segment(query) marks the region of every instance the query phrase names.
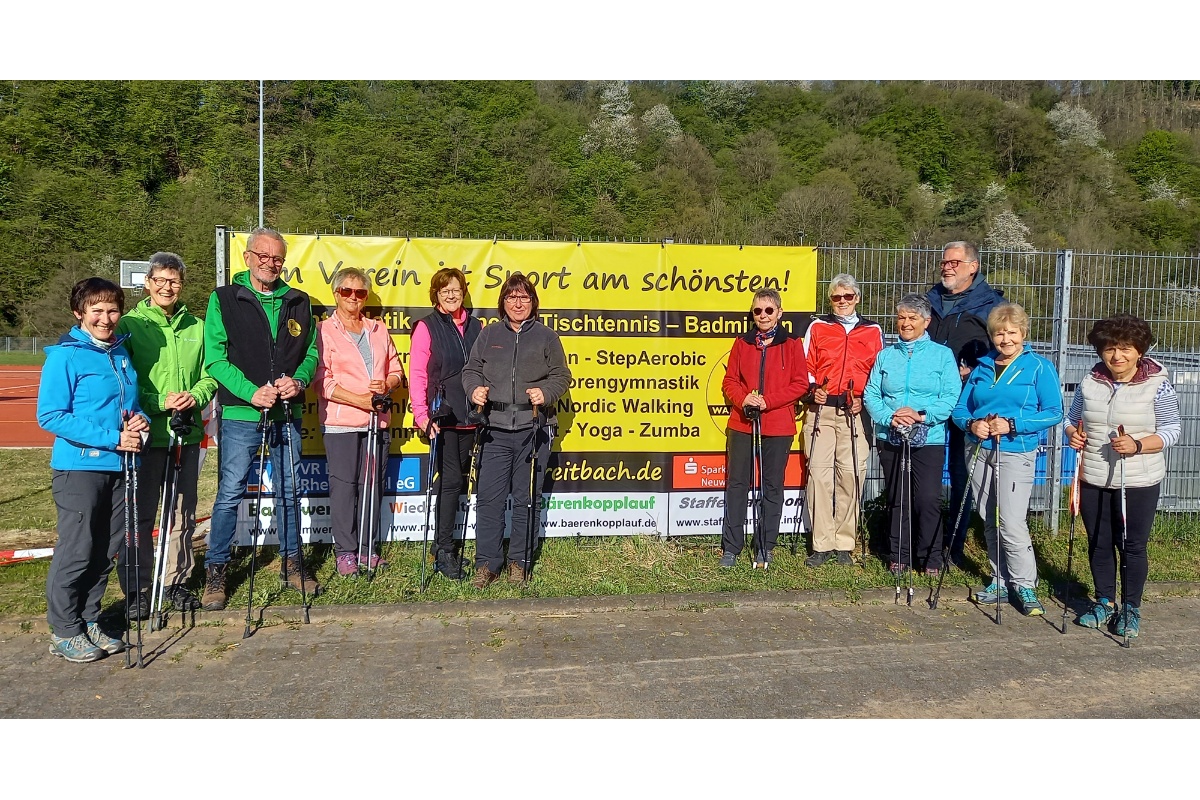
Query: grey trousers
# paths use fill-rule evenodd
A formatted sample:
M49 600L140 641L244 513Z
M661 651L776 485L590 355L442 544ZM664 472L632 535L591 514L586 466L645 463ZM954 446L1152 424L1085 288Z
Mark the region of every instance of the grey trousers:
M989 562L992 573L1006 585L1010 583L1018 587L1035 588L1037 583L1037 567L1026 520L1033 483L1036 451L1025 453L1000 452L999 489L1000 537L1004 546L1002 570L997 568L996 527L996 499L993 495L993 482L996 453L985 449L981 454L971 478L971 488L979 503L978 510L984 520Z
M85 632L87 622L98 621L102 600L117 551L124 545L124 478L121 472L66 471L52 470L52 488L57 514L57 538L46 585L47 619L54 634L65 639Z
M171 509L172 517L171 534L165 554L164 586L187 583L194 566L193 538L196 526L197 491L200 457L200 445L196 444L182 446L177 488L178 496L176 507ZM140 585L143 591L150 591L156 549L151 534L161 520L162 494L166 488L166 469L174 470L174 448L150 448L142 452L138 475L138 520L140 552L138 561ZM125 565L132 555L132 547L128 550L123 546L119 549L117 563L117 576L123 591L128 597L133 588L126 585Z
M372 509L363 509L366 484L367 431L324 434L324 441L327 457L332 528L336 555L340 555L373 552L378 554L378 547L369 548L359 542L361 533L366 531L366 525L373 525L375 543L379 542L381 537L380 511L382 506L383 484L389 450L389 433L381 429L378 439L377 468L374 479L375 495ZM373 515L372 519L364 518L364 510L367 515Z

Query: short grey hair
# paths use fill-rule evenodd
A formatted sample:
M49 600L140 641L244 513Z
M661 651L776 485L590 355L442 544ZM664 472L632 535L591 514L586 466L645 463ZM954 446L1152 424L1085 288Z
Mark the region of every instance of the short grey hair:
M972 243L965 241L956 241L945 244L942 249L943 257L947 250L956 248L964 250L965 261L979 263L979 252L977 247Z
M349 278L356 278L362 283L364 287L369 288L370 285L368 277L364 271L358 268L352 267L339 269L336 273L333 280L332 287L334 291L338 290Z
M896 306L897 314L902 310L910 311L917 313L925 319L931 319L932 308L930 302L926 296L921 294L911 293L905 295L897 302Z
M840 273L832 277L830 281L827 294L832 294L836 288L841 287L851 289L857 297L861 299L862 295L861 289L855 277L847 273Z
M149 260L149 269L146 276L148 278L155 276L157 272L164 270L173 270L178 272L181 281L185 278L186 272L186 267L181 257L174 253L165 251L161 251L153 254Z
M779 292L771 288L765 288L757 291L754 295L752 301L752 307L754 302L760 299L768 299L772 301L777 309L782 309L782 302Z
M255 242L260 238L264 237L274 239L282 245L285 256L286 254L288 245L283 236L277 231L273 229L263 227L253 228L247 239L246 250L253 250Z

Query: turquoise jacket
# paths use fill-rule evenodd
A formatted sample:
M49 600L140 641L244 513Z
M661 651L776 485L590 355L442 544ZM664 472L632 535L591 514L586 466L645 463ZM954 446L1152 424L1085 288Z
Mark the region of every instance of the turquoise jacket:
M926 445L944 445L946 441L946 423L959 396L961 381L953 353L947 346L933 342L926 333L912 342L898 341L880 352L869 375L863 396L863 402L874 423L876 438L886 441L895 411L906 406L924 414L929 427Z
M998 352L994 350L980 358L978 366L970 373L959 400L953 411L953 421L960 429L967 430L969 421L993 414L1003 418L1011 418L1015 423L1015 433L1000 437L1000 452L1031 452L1039 446L1039 432L1060 423L1064 417L1063 401L1057 371L1051 362L1033 352L1029 344L1025 342L1023 350L997 378L995 370ZM980 440L968 431L965 438L973 445ZM982 444L986 450L994 449L990 438Z

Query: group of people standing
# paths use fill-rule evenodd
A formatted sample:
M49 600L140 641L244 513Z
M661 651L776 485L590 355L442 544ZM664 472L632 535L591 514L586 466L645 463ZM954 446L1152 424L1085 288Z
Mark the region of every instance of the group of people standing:
M781 298L772 289L756 293L751 310L755 329L734 341L723 386L732 409L727 430L726 498L720 566L733 568L743 545L748 489L757 474L761 482L761 542L755 542L754 566L767 566L777 539L783 501L783 468L795 434L799 407L803 406L807 480L804 502L813 549L805 564L817 568L831 561L850 566L860 527L862 483L870 452L869 430L877 445L887 496L889 569L898 574L918 569L933 577L963 557L971 506L983 517L991 581L974 598L983 604L1008 603L1010 588L1022 613L1041 616L1036 558L1026 522L1041 432L1064 422L1063 400L1055 367L1029 347L1029 315L982 279L977 247L962 241L945 245L940 263L941 281L924 294L906 294L896 304L897 341L885 347L881 326L856 313L863 294L854 276L842 273L830 279L830 313L814 318L800 343L780 324ZM1083 465L1077 485L1098 599L1077 621L1090 628L1112 623L1118 634L1138 634L1142 588L1147 576L1146 547L1165 468L1161 451L1180 437L1179 402L1162 366L1145 354L1154 340L1148 323L1132 315L1120 314L1095 323L1088 337L1100 359L1075 394L1065 430ZM947 462L951 480L950 525L942 511L942 472ZM1115 606L1117 553L1123 570L1121 609Z
M318 323L308 295L281 280L288 242L276 231L260 227L249 235L243 255L247 270L211 294L204 320L197 319L180 300L187 271L181 258L165 251L152 255L145 281L146 297L126 315L122 288L100 277L79 281L69 300L78 324L47 350L38 397L38 425L55 436L50 462L59 536L47 581L50 652L74 662L89 662L124 650L124 643L99 627L101 603L115 558L130 620L145 619L151 614L152 533L161 501L175 533L161 569L164 599L180 611L224 609L230 593L229 566L239 507L259 452L272 461L281 582L316 595L322 589L302 557L295 479L301 456L301 418L305 391L313 387L327 455L336 571L345 577L385 567L374 542L361 542L364 520L378 516L382 492L366 490L384 478L392 395L406 380L387 326L362 313L370 294L368 275L355 268L340 269L334 279L335 310ZM527 580L537 550L523 511L536 507L535 453L543 465L554 432L555 404L569 387L570 373L559 337L537 320L537 290L523 274L513 273L500 289L499 322L486 328L463 307L467 279L458 269L441 269L431 280L432 313L414 326L411 393L417 426L442 447L431 448L439 494L434 567L449 578L462 579L461 546L454 538L454 522L473 441L481 446L475 585L483 589L507 567L510 580ZM203 598L189 590L203 427L200 412L215 395L220 406L218 483L206 553ZM136 535L128 536L126 487L133 473L137 492ZM513 543L504 554L505 507L510 494L514 502ZM177 497L160 497L171 461L177 461Z

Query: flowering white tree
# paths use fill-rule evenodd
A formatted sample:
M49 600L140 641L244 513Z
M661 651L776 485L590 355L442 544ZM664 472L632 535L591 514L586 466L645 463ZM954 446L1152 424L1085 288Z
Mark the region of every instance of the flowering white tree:
M643 114L641 118L642 125L653 134L659 136L666 142L672 142L682 137L682 130L680 124L665 104L657 104Z
M627 82L619 81L606 84L601 91L600 114L590 123L588 133L581 137L581 145L584 153L588 155L604 149L610 150L624 157L630 157L636 149L638 140L631 111L633 106Z
M741 114L750 98L756 94L753 84L747 81L711 81L704 84L698 91L698 96L708 115L715 118L737 117Z
M1028 240L1030 233L1029 229L1014 212L1006 210L996 216L985 238L986 249L1031 252L1035 249Z
M1007 193L1005 187L996 181L991 181L985 189L984 198L984 202L987 204L1007 202Z
M1164 200L1168 201L1181 208L1187 205L1187 198L1181 195L1180 191L1174 187L1163 177L1158 177L1149 183L1146 188L1147 194L1147 201Z
M1061 144L1076 140L1087 147L1097 147L1104 137L1094 116L1087 109L1060 101L1047 114L1047 120L1056 133Z

